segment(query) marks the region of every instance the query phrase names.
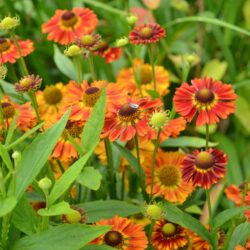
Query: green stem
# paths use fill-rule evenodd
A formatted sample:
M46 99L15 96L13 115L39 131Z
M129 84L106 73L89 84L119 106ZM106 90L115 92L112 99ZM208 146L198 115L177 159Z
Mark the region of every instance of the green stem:
M122 177L121 192L121 200L124 200L125 188L125 183L126 171L125 169L122 173Z
M96 76L95 70L94 67L94 62L93 57L90 53L89 58L89 66L90 72L92 76L93 81L97 79Z
M152 46L154 45L148 45L148 51L151 67L152 65L152 78L154 86L154 91L157 91L156 86L155 70L155 65L153 53L153 48Z
M82 80L82 75L81 66L81 62L79 56L80 55L76 55L75 57L74 55L73 61L74 61L77 73L77 81L78 85L80 85Z
M209 126L210 125L206 124L206 151L208 149L209 135Z
M10 29L9 34L13 40L18 51L20 58L19 60L22 73L23 77L24 76L30 75L29 74L24 58L23 58L21 50L15 34L13 30L11 30Z
M149 240L149 244L152 245L152 234L155 223L155 219L154 221L153 219L150 225L148 236Z
M39 124L43 122L42 121L39 113L37 100L35 95L33 91L30 91L29 94L29 96L31 100L32 105L35 111L38 121Z
M224 242L223 249L223 250L227 250L229 249L229 245L231 238L232 235L237 225L237 224L234 219L233 221L227 232L226 238Z
M41 227L41 231L44 231L48 229L49 221L49 217L47 216L43 216L42 218ZM45 208L46 210L49 209L49 194L47 189L46 191L44 190L45 197L46 201L46 206Z
M112 147L110 141L107 139L104 140L105 144L105 148L108 162L107 167L107 179L109 190L109 195L111 199L116 199L116 184L114 171L114 167L113 156Z
M10 223L11 213L8 214L3 217L2 224L1 241L1 242L3 249L7 249L8 236L10 227Z
M156 158L159 146L159 141L161 130L159 129L157 133L157 138L155 144L153 155L152 162L152 167L151 172L152 180L151 187L150 196L150 200L152 199L153 195L154 182L155 174L155 168Z

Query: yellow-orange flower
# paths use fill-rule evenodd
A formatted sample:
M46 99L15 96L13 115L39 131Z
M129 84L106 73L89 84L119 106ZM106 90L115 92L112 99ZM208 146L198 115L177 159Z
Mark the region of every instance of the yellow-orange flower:
M192 192L193 191L193 187L192 183L188 183L183 180L180 166L186 154L179 152L165 152L159 151L157 155L155 167L155 171L153 192L153 196L163 196L167 200L171 202L183 203ZM144 162L143 167L145 171L146 177L146 190L149 194L151 192L152 176L151 170L152 168L152 157L149 156Z
M146 90L152 90L154 89L154 85L152 77L152 68L150 64L146 64L142 61L141 61L137 59L135 60L134 61L134 66L138 81L138 82L142 83L141 84L142 91L144 96L149 96L149 94ZM129 94L138 95L139 95L139 90L137 84L137 82L134 76L133 69L131 68L126 68L121 70L118 74L117 79L117 84L118 84L128 91ZM156 89L161 96L164 96L169 93L169 89L168 88L170 84L168 71L162 66L156 65L155 68L156 85Z

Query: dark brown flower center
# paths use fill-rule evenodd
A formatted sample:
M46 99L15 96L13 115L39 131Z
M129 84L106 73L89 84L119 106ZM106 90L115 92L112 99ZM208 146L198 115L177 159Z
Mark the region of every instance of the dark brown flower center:
M161 168L158 174L158 176L162 184L166 186L174 186L178 184L180 180L181 174L179 169L175 166L166 166L162 168Z
M123 237L121 233L117 231L111 231L107 232L104 236L104 240L107 245L114 247L118 247L122 245L123 241Z
M195 95L196 100L202 103L207 104L213 101L215 96L214 97L214 93L209 89L207 88L203 88L199 90L198 90Z
M176 232L177 229L175 224L171 223L166 223L162 228L162 232L164 235L165 236L170 237L168 236L173 236Z
M195 163L196 167L200 169L204 170L211 169L209 168L213 167L214 163L214 159L213 155L205 151L202 152L201 152L196 156Z
M148 65L142 65L140 69L139 68L140 72L140 78L141 84L147 84L151 82L152 80L152 70L150 66Z
M7 102L5 102L1 103L1 104L3 112L3 118L6 119L13 118L15 114L15 109L13 105L11 103Z
M68 121L64 131L62 137L67 140L68 138L67 133L74 138L79 138L82 132L83 128L83 127L78 125L76 122L72 121Z
M10 48L11 44L8 40L4 38L0 38L0 53L6 52L9 48Z
M70 11L66 11L63 15L62 13L61 19L62 25L68 28L73 28L75 24L76 24L78 19L76 15L74 15L76 14Z
M145 38L149 38L153 35L153 31L152 28L148 27L143 27L139 32L139 34L141 37L147 39Z
M132 140L130 140L126 143L125 147L129 150L130 150L134 149L135 145L133 138Z
M86 106L91 107L93 107L99 98L101 93L101 90L97 87L90 87L86 89L83 95L83 99L86 105Z
M47 86L45 89L43 94L45 102L50 105L54 105L59 104L63 97L62 91L61 93L61 90L54 86Z
M139 105L131 103L130 103L123 105L120 109L118 113L119 119L124 122L129 122L133 121L138 118L139 118L140 113L139 109Z

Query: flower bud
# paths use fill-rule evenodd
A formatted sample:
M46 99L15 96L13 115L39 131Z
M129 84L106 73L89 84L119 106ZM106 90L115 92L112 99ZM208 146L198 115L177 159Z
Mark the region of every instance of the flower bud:
M80 212L76 210L72 210L72 212L68 214L65 215L65 219L66 219L68 223L73 224L77 223L81 221L81 214Z
M38 183L38 186L44 191L46 191L50 189L52 185L52 181L47 177L42 178Z
M129 41L128 37L124 37L126 36L122 37L116 40L115 45L116 43L116 47L122 47L126 46L129 42Z
M138 16L133 14L130 14L130 15L126 17L126 20L129 25L134 25L138 20Z
M20 24L20 20L19 17L5 17L5 18L1 20L0 25L0 29L7 30L13 29Z
M17 166L21 159L21 153L18 151L14 151L12 154L12 158L14 159L15 165L16 166Z
M80 47L76 45L71 45L71 46L64 50L64 54L67 56L71 56L70 57L80 54L82 51Z
M153 128L157 130L161 129L166 125L169 120L169 111L166 111L160 110L155 112L154 112L149 119L149 125Z
M149 218L154 220L158 220L161 219L163 212L161 207L156 204L150 204L152 205L148 205L145 210L145 215Z

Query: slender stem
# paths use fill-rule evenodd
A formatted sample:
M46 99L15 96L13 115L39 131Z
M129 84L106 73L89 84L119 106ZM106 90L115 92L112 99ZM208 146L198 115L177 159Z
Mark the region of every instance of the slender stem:
M2 224L1 241L1 242L3 249L7 249L8 236L10 227L10 223L11 213L8 214L3 217Z
M44 231L48 229L49 221L49 217L47 216L43 216L42 219L41 227L41 231ZM49 200L48 202L49 198L49 194L47 189L46 191L44 191L46 201L46 205L45 209L49 209Z
M146 48L148 48L148 52L151 66L152 66L152 78L154 86L154 91L157 91L156 86L155 70L155 65L153 53L153 49L152 45L150 45Z
M154 153L153 151L152 165L151 174L152 178L151 187L150 196L150 200L152 199L153 195L154 182L155 174L155 168L156 158L159 146L159 141L161 130L159 129L157 133L157 138L155 144Z
M151 246L152 242L152 234L155 223L155 219L154 221L153 219L150 225L148 236L149 240L149 243Z
M140 156L139 145L137 131L134 138L136 148L136 152L139 169L138 172L140 183L142 183L142 169L140 161Z
M107 139L104 140L105 144L105 148L108 162L107 167L107 180L109 188L109 195L111 199L115 199L116 197L116 184L114 170L113 154L111 144L109 140Z
M21 49L18 42L15 34L14 31L10 30L9 33L14 42L19 54L20 58L19 60L22 73L23 76L25 76L29 75L29 73L24 59L22 55Z
M141 84L140 77L137 76L137 71L136 73L135 67L133 62L133 58L130 52L126 47L125 50L124 50L127 55L131 65L133 74L134 76L134 78L140 93L140 96L143 97L142 89L141 88ZM139 74L141 69L141 68L139 65Z
M122 173L122 177L121 192L121 200L124 200L125 186L125 179L126 175L126 171L125 169Z
M29 94L29 96L31 100L32 105L35 111L38 121L39 124L43 122L42 121L39 113L37 100L35 95L33 91L30 91Z
M208 149L209 135L209 126L210 125L206 124L206 151Z
M94 80L98 79L96 77L96 75L94 67L94 62L93 57L90 53L89 58L89 66L93 81Z
M208 206L209 218L210 229L212 230L213 226L212 213L211 203L210 196L210 190L208 189L206 189L206 194L207 202Z
M77 56L74 56L73 61L74 61L77 73L77 81L78 85L80 85L82 80L82 77L81 64L80 60L79 55L75 55Z

